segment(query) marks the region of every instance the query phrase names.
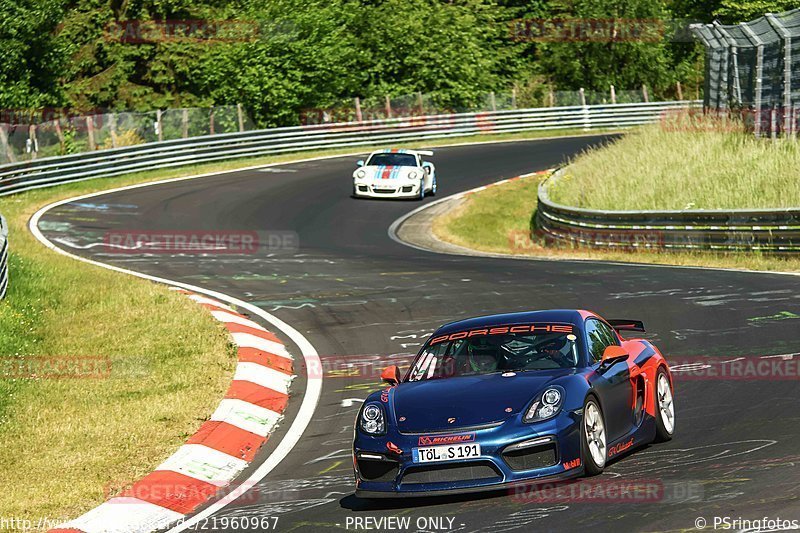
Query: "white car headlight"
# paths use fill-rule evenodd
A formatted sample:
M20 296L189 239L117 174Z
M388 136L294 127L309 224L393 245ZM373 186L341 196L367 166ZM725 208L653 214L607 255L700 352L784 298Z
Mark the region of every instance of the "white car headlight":
M385 418L383 410L378 404L369 404L364 409L361 416L360 425L361 429L368 434L373 435L380 435L385 434L386 431Z
M410 179L415 179L418 177L418 173L415 171L410 171L407 176Z
M356 177L360 179L362 179L366 177L366 172L363 170L358 170L356 173Z
M551 418L558 414L563 404L565 393L564 389L558 386L551 386L545 390L542 394L530 407L524 418L524 422L536 422L546 420Z

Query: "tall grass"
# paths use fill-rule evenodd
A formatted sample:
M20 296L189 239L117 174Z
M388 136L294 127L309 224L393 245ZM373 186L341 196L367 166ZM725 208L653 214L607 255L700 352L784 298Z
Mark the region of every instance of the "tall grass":
M660 124L644 127L621 138L609 146L590 149L572 161L564 178L548 190L552 199L560 203L581 207L612 210L658 210L799 207L800 203L800 141L757 139L751 134L714 129L665 127Z

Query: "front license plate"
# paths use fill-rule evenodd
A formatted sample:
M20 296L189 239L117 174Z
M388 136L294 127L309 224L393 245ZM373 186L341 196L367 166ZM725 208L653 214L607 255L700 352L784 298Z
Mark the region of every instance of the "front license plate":
M412 448L413 463L421 463L441 461L454 461L475 458L481 455L480 443L472 443L470 444L464 444L418 448Z

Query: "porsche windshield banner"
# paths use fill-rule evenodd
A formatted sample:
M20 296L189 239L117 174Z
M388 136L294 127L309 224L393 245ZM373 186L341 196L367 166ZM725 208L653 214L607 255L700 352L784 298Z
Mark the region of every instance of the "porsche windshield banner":
M555 333L564 333L568 334L573 332L574 327L569 324L525 324L521 325L498 326L468 330L440 336L431 339L429 346L446 341L451 341L479 336L532 333L532 334Z

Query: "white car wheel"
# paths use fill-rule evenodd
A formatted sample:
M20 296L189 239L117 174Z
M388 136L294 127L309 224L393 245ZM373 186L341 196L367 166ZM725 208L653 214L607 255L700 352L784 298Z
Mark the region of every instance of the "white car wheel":
M605 466L607 450L606 443L606 432L603 417L601 412L594 400L589 400L586 404L584 409L583 424L583 431L589 457L586 458L591 460L594 466L594 470L599 471Z
M656 396L658 403L658 415L664 430L668 435L672 435L672 432L675 431L675 405L672 400L672 388L669 383L669 380L664 372L659 372Z

